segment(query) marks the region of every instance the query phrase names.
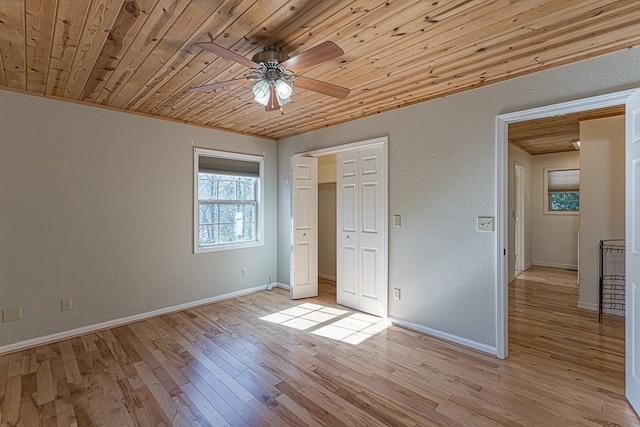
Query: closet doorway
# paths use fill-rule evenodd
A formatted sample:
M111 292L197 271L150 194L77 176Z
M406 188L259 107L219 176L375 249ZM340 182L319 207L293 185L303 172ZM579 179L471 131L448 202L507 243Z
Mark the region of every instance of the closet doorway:
M298 185L296 179L296 170L299 163L316 166L316 171L307 174L318 176L319 164L326 168L326 162L315 159L336 155L336 182L335 187L336 207L333 213L336 224L336 234L327 239L330 243L335 236L335 261L336 298L338 303L367 313L386 318L388 314L388 241L387 136L370 140L298 154L292 157L292 211L291 294L293 299L299 295L310 296L308 292L300 293L299 288L309 286L314 278L310 277L315 270L315 291L317 295L317 278L330 279L331 273L327 274L325 268L319 269L318 263L319 257L326 257L326 242L320 243L326 236L319 231L321 224L324 228L330 220L319 216L327 214L327 205L320 206L319 199L325 199L333 191L324 178L316 179L318 191L311 191L308 184ZM315 202L309 198L315 198L317 213L314 233L310 221L298 218L299 214L313 208ZM296 236L316 236L316 242L298 241Z

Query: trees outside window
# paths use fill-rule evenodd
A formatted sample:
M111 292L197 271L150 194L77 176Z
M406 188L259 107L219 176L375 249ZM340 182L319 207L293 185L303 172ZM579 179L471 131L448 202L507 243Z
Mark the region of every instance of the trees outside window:
M194 217L194 252L198 253L224 249L232 249L245 246L254 246L261 243L261 232L262 205L260 200L263 163L263 157L200 149L196 149L194 157L195 196Z

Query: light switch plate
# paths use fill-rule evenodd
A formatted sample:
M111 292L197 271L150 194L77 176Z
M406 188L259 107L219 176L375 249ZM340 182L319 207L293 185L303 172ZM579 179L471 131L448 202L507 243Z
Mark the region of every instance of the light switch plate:
M477 231L488 232L493 232L494 230L494 218L492 217L478 217L477 220Z
M2 311L2 321L5 322L19 320L22 318L21 307L14 307L10 308L4 309Z
M394 215L394 227L401 227L401 215L396 215L398 214Z

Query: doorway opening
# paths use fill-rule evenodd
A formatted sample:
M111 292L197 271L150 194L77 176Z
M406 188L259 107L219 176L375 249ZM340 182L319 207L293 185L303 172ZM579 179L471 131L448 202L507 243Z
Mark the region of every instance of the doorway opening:
M579 100L497 116L497 199L498 203L497 212L497 239L498 245L497 268L497 308L496 327L497 357L506 358L508 354L508 286L509 280L507 254L510 246L508 228L509 220L507 183L508 171L508 124L586 111L612 107L624 104L626 100L634 92L631 90Z
M589 287L596 291L598 286L596 251L598 240L611 236L624 236L624 176L620 173L624 168L624 106L613 107L509 124L509 168L513 170L508 192L510 244L515 258L515 265L509 264L508 310L510 358L519 363L534 366L541 357L550 361L546 369L559 375L566 371L580 371L611 391L622 393L625 379L624 317L609 315L598 318L597 300L590 303ZM527 265L522 269L518 255L522 250L519 232L526 221L529 225L529 250ZM582 256L586 268L578 273L579 245L586 249ZM577 285L578 276L585 276L583 290ZM577 239L579 226L584 229L583 242ZM523 175L528 183L526 192L521 186ZM526 213L526 220L520 221L519 212ZM602 208L604 198L608 200L606 208ZM572 339L579 330L580 339ZM582 141L582 150L578 145L575 141ZM525 200L529 209L522 209ZM614 188L620 188L616 197ZM608 363L599 363L606 358Z

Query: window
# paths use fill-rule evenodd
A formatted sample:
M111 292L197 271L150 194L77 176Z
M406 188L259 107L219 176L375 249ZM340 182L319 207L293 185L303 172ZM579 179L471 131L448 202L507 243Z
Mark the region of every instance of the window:
M578 214L580 203L579 180L580 176L579 169L545 169L545 195L546 199L545 208L545 213L550 214Z
M262 240L262 204L260 198L262 190L263 157L231 153L202 149L194 149L194 252L198 253L260 245Z

